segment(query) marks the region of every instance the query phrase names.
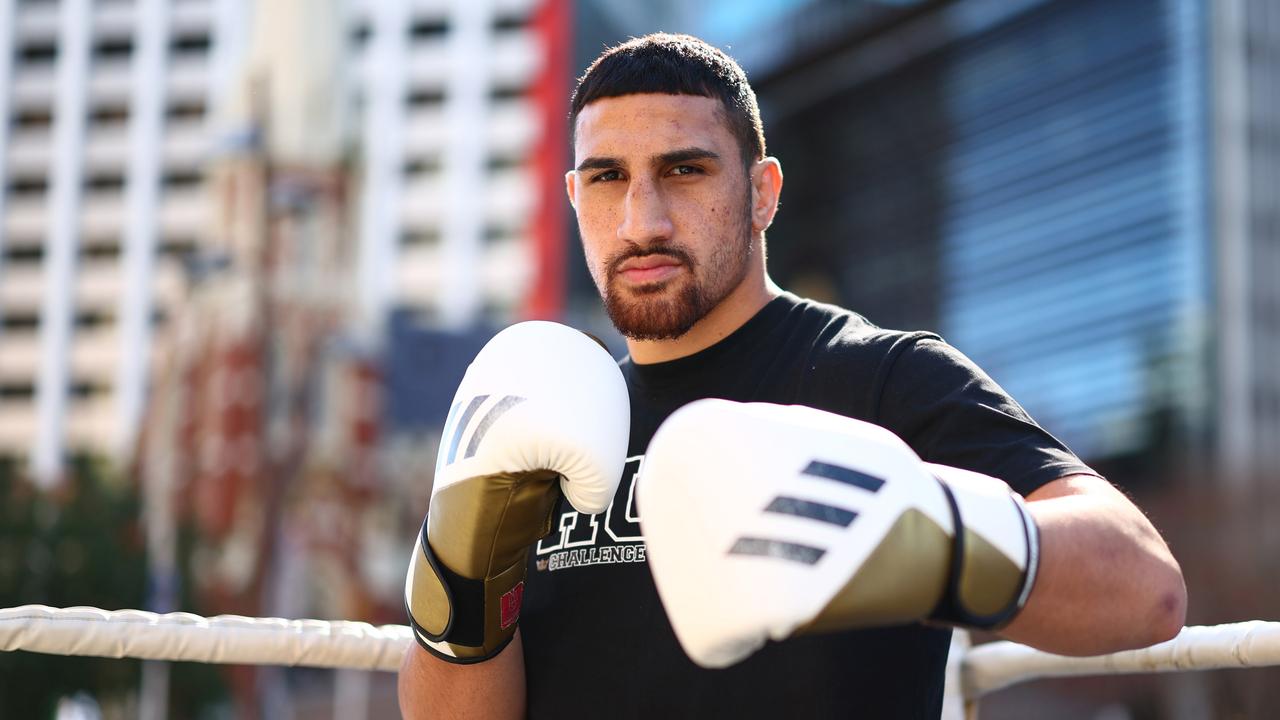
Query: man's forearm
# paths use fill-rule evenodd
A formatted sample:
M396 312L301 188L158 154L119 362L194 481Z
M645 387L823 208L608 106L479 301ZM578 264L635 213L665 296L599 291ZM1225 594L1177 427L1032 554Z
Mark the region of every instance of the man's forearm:
M1162 539L1143 514L1118 491L1104 481L1090 476L1076 476L1053 482L1029 496L1028 508L1040 528L1040 568L1034 588L1021 614L1001 633L1003 637L1047 651L1067 655L1089 655L1147 646L1175 636L1185 620L1186 592L1180 569Z
M437 659L415 643L407 650L398 678L398 688L401 713L406 720L468 720L472 719L517 720L525 716L525 677L521 635L517 632L512 642L495 657L484 662L472 664L456 664Z

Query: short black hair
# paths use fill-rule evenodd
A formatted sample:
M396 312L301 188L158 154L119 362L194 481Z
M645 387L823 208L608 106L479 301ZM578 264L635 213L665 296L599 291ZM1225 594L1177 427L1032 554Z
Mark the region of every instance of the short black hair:
M724 52L698 38L685 34L654 33L636 38L606 50L589 67L578 81L571 102L570 124L575 134L577 118L586 105L599 99L644 93L696 95L719 100L723 105L728 125L739 145L744 164L748 165L765 157L765 141L756 98L742 68Z

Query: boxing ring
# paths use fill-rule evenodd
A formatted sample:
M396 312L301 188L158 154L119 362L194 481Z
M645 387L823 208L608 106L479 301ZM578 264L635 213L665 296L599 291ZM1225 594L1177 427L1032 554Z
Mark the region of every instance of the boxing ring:
M397 672L403 652L414 642L410 628L403 625L376 626L358 622L222 616L208 618L186 613L157 614L138 610L108 611L90 607L58 608L36 605L0 609L0 650L72 655L213 663L277 665ZM1280 622L1251 621L1224 625L1187 627L1174 639L1145 649L1084 658L1056 656L1003 640L970 648L959 632L948 673L945 719L977 718L978 701L985 695L1020 682L1038 678L1184 671L1280 665Z

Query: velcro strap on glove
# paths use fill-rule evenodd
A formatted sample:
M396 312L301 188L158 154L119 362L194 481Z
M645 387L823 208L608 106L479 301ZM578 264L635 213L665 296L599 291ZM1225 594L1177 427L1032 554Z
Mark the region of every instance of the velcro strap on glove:
M513 638L522 603L525 568L523 564L516 565L487 582L458 575L437 560L426 537L425 522L413 555L416 567L410 570L411 583L416 580L419 589L406 599L406 609L413 629L423 647L441 659L456 663L471 663L484 661L498 654ZM498 610L497 637L486 644L486 615L496 606Z
M954 468L929 464L945 493L952 512L955 533L952 543L950 567L944 594L928 619L949 624L994 631L1007 625L1024 606L1035 581L1039 560L1039 533L1021 498L1010 491L1005 484L982 475Z

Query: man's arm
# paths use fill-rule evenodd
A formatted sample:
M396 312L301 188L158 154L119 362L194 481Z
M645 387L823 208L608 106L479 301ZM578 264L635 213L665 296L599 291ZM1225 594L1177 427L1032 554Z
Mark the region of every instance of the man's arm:
M407 720L467 720L473 718L480 720L517 720L525 715L526 688L521 634L517 631L511 643L492 659L476 664L457 664L438 660L414 642L407 651L400 670L398 681L399 702L402 715Z
M1034 588L1023 610L1001 633L1002 637L1050 652L1067 655L1093 655L1146 646L1173 638L1185 621L1186 591L1180 567L1149 520L1119 491L1101 478L1076 474L1049 483L1028 495L1027 507L1039 527L1041 562Z

